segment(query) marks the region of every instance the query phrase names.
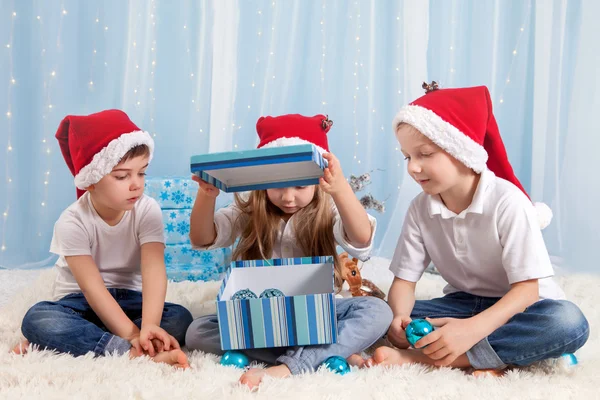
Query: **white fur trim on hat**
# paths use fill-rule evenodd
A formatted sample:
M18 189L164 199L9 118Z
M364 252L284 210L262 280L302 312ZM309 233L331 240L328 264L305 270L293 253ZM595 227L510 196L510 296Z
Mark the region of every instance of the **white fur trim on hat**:
M313 143L309 141L296 137L281 137L266 144L261 147L262 148L282 147L303 144L311 144L316 147L320 154L328 153L328 151Z
M534 206L536 210L540 227L540 229L546 228L550 223L553 217L552 211L549 206L544 203L540 202L534 202Z
M432 111L423 107L415 105L406 105L398 112L393 121L393 129L396 134L399 123L406 123L414 127L436 144L462 163L476 172L480 173L486 169L486 164L488 155L484 148L451 124L445 121Z
M141 145L147 145L150 151L150 158L151 160L154 148L154 141L148 132L142 131L135 131L130 133L124 134L113 140L104 148L95 154L91 162L80 170L74 179L75 186L80 189L84 190L90 186L98 182L105 176L110 173L115 166L119 163L124 155L130 150L136 146Z

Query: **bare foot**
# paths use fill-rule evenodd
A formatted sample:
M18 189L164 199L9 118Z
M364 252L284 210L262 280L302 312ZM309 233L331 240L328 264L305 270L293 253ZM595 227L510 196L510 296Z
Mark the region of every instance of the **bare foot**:
M471 367L468 357L464 354L455 359L450 365L445 365L431 358L423 353L422 351L413 349L395 349L385 346L381 346L375 350L373 357L365 361L365 367L369 368L375 365L389 366L390 365L400 365L413 363L417 363L439 367L466 368Z
M281 378L291 375L291 371L289 369L285 364L275 366L264 369L256 368L252 368L245 372L240 378L239 383L246 385L251 389L257 388L265 375Z
M24 340L21 342L13 348L12 352L16 354L22 355L27 353L28 348L30 343L28 340Z
M402 364L418 362L424 357L421 352L413 350L394 349L386 346L382 346L376 349L372 357L365 361L365 367L371 367L377 365L387 366L392 365L402 365Z
M358 354L354 354L347 358L347 360L350 366L355 366L359 368L363 368L365 366L365 362L366 360L362 358L362 356Z
M472 371L472 375L477 378L486 377L499 377L497 378L504 376L506 373L506 369L501 370L493 369L482 369L480 370L474 370Z
M151 359L156 362L165 363L178 368L186 369L190 367L187 357L183 351L179 349L174 349L176 350L165 351L157 354Z

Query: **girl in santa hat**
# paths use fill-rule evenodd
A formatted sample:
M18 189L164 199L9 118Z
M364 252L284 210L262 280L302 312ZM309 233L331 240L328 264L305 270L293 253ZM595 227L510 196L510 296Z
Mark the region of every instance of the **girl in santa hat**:
M338 159L328 151L327 133L333 123L324 115L308 117L295 114L272 117L261 117L257 123L257 131L260 139L259 148L275 147L306 143L314 144L329 164L319 185L251 191L247 197L237 196L232 206L215 211L215 200L219 193L218 189L194 176L200 187L191 215L190 238L193 245L203 249L229 246L239 239L233 254L233 260L291 258L309 256L333 256L335 260L335 283L340 288L342 283L340 265L336 250L336 243L352 256L366 261L372 248L376 225L375 219L366 213L344 176ZM252 359L274 365L266 369L253 368L243 374L239 381L251 387L258 385L265 374L281 377L315 370L324 360L333 355L348 357L351 363L363 359L355 355L376 342L388 329L392 315L388 305L374 296L335 300L339 331L337 344L303 347L245 350ZM195 320L189 327L186 338L188 348L222 355L217 315L209 315Z
M407 162L408 173L424 190L410 204L390 269L396 275L387 298L395 316L388 332L388 338L397 348L379 347L366 366L411 363L415 362L433 365L472 368L476 374L487 373L498 374L508 366L526 366L538 361L574 352L584 345L589 335L588 322L578 307L567 300L552 277L554 273L541 231L551 220L551 211L546 205L532 203L512 170L493 113L489 90L484 86L455 89L438 89L436 82L425 86L426 94L400 110L393 122L393 128ZM415 285L431 261L447 283L442 297L431 300L415 300ZM409 350L405 329L412 319L428 318L436 329L415 343L416 350Z
M157 202L144 194L145 173L153 153L154 143L149 133L140 130L121 110L107 110L86 116L68 116L63 119L56 134L64 159L74 178L78 199L63 212L55 225L50 251L59 256L55 267L57 271L53 300L39 302L29 309L24 318L21 329L27 341L15 348L15 353L23 353L29 342L39 347L79 356L91 353L97 356L128 353L132 358L147 354L154 360L184 368L189 367L186 355L179 349L184 343L186 329L192 321L191 313L182 306L165 302L167 282L164 260L164 237L161 211Z

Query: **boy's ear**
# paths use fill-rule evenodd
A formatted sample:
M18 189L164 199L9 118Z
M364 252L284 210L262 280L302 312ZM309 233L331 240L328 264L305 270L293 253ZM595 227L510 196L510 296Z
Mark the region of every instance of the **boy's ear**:
M95 185L91 184L93 185L91 185L84 189L87 191L94 191L95 187Z

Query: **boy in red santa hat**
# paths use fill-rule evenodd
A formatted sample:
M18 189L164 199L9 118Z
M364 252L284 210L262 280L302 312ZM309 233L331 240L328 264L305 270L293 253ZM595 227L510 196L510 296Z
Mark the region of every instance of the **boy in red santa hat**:
M573 353L585 343L589 335L588 322L578 307L565 299L563 292L552 279L554 273L540 229L550 222L552 212L546 205L532 203L512 170L492 110L490 95L486 86L439 90L435 82L424 86L426 94L400 110L393 121L393 128L407 162L408 173L424 190L413 200L407 212L402 231L389 269L396 275L387 298L395 316L388 332L388 338L398 349L379 347L365 365L417 363L475 369L477 374L484 370L497 374L508 366L525 366L540 360L559 357L564 353ZM431 261L447 283L443 297L430 300L415 300L415 285ZM412 319L430 318L435 330L415 343L416 350L409 350L405 329Z
M154 360L185 368L189 366L186 355L179 349L184 343L186 329L192 320L191 313L182 306L165 302L167 281L164 260L164 237L161 211L157 202L144 194L145 173L153 153L154 143L150 135L137 127L123 111L107 110L86 116L68 116L63 119L56 134L65 162L74 176L78 199L63 212L55 225L50 251L59 256L55 267L58 272L52 301L43 301L30 308L23 320L22 331L27 341L17 346L14 351L21 354L29 343L39 347L79 356L90 352L99 357L109 353L123 354L129 352L131 358L147 354Z

